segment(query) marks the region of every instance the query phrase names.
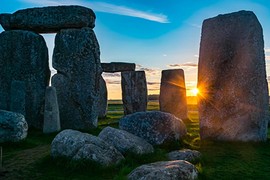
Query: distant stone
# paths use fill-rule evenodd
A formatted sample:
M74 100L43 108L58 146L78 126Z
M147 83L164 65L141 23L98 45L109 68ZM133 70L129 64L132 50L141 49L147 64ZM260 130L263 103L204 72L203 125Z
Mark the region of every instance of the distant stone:
M109 63L101 63L101 65L104 73L105 72L112 72L110 73L118 72L131 71L135 71L136 64L135 63L131 63L117 62L113 62Z
M99 100L98 107L99 105L98 112L98 117L103 118L101 117L105 117L107 113L108 103L108 96L106 83L102 76L100 78L99 87L100 85L99 91L100 89L99 94L100 92L99 96Z
M10 111L10 108L23 108L23 103L15 105L15 101L23 101L23 85L14 84L16 87L12 88L12 82L20 81L25 83L25 118L29 126L31 126L42 129L43 121L43 112L45 96L45 91L46 87L49 83L50 75L48 60L48 50L44 38L40 35L29 31L15 30L5 31L0 34L0 70L1 68L0 79L1 84L0 89L0 99L7 102L0 102L0 109L2 109ZM22 89L16 90L17 85L22 87ZM21 97L18 93L15 97L13 94L20 91Z
M61 130L59 112L58 102L57 98L56 91L55 87L49 86L46 88L45 99L44 118L43 133L49 133L56 132Z
M184 160L189 162L193 162L197 160L201 157L201 153L199 151L187 149L185 149L181 150L173 151L167 154L167 155L170 161L171 160Z
M147 95L147 87L145 73L144 71L128 71L126 72L122 72L121 75L122 98L123 103L124 113L125 115L130 114L137 112L146 111L147 107L147 100L148 102Z
M75 129L85 129L97 127L98 116L99 90L100 76L102 71L100 63L100 56L99 45L93 30L89 28L84 28L80 29L72 29L62 30L56 35L55 42L55 46L53 56L53 67L58 71L52 78L52 85L56 88L59 107L61 123L61 128L68 129L66 128Z
M190 163L186 161L180 160L176 160L178 161L167 161L157 162L140 166L131 172L128 176L128 180L145 180L143 179L152 180L163 180L167 179L172 180L177 180L181 179L186 180L193 180L198 178L198 171L195 166Z
M200 90L199 102L200 136L202 140L209 139L227 141L267 141L267 126L269 118L268 113L268 89L266 75L263 34L261 25L253 12L249 11L240 11L232 13L218 16L213 18L207 19L203 22L200 51L198 73L198 87Z
M30 8L17 11L12 14L0 14L0 23L5 30L26 30L33 31L39 33L56 33L62 29L78 28L87 27L94 28L95 24L95 16L94 12L90 9L85 7L79 6L49 6L51 7L34 8Z
M187 130L185 124L179 119L173 115L168 113L157 111L150 111L148 112L139 112L125 116L119 120L119 125L120 129L122 129L142 138L148 142L153 145L158 145L165 144L181 139L185 134L186 136Z
M13 80L11 83L10 102L10 111L19 113L25 116L25 107L26 91L25 82L23 81L19 81Z
M52 142L51 147L51 156L55 158L56 157L64 157L68 158L72 160L84 160L93 161L105 167L117 164L122 160L125 160L121 153L101 139L95 136L86 133L82 133L78 131L68 129L61 132L56 136Z
M187 113L187 103L186 90L184 72L182 69L172 69L168 70L164 70L162 71L162 75L160 89L159 103L160 107L160 111L170 113L183 120L188 120Z
M154 151L154 149L152 145L147 142L143 139L132 134L128 132L123 130L117 129L110 127L105 127L100 133L98 137L102 139L109 144L113 146L120 152L123 154L130 153L141 155L144 154L153 153Z
M23 115L18 113L8 111L0 110L0 143L7 142L17 142L26 138L27 137L28 125Z

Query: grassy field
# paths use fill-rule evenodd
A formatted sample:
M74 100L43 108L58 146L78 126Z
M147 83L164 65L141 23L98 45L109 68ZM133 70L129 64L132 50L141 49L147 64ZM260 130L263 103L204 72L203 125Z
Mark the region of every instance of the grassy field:
M270 140L264 143L236 143L214 142L201 142L199 136L199 126L197 109L195 105L189 105L189 118L193 121L187 125L188 134L182 142L176 142L166 147L155 147L155 153L138 157L131 154L126 157L126 160L117 166L104 169L95 164L87 162L78 162L74 163L64 159L53 160L50 156L50 144L56 134L45 135L37 130L30 130L28 137L25 141L18 143L5 143L0 145L3 149L3 166L0 172L0 179L24 179L28 180L37 179L41 180L50 179L91 179L95 180L102 179L126 179L126 175L139 165L157 161L166 160L165 154L172 150L184 148L190 148L199 150L203 155L202 159L196 165L200 172L199 179L270 179ZM107 117L99 120L99 128L87 132L96 135L105 127L109 125L117 128L119 118L123 116L123 112L122 105L115 101L110 101ZM148 110L158 110L158 102L150 102L148 106Z

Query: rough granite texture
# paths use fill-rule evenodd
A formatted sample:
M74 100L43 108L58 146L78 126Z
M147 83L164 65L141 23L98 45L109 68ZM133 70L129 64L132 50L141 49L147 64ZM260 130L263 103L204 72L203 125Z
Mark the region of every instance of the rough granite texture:
M48 61L48 50L45 42L43 37L35 33L29 31L17 30L13 30L9 31L5 31L0 34L0 70L1 68L0 77L0 98L1 102L0 105L0 109L6 110L10 110L11 102L12 98L15 101L16 97L11 97L11 85L13 81L21 81L25 83L26 94L25 97L25 118L29 126L33 126L37 128L42 129L43 121L43 113L45 93L46 86L49 84L50 74L49 66Z
M198 87L200 90L199 102L200 136L203 140L208 139L227 141L266 141L267 137L267 126L269 118L268 113L268 89L266 77L265 59L264 52L264 44L262 28L257 18L253 12L249 11L241 11L233 13L221 15L213 18L207 19L203 22L200 50L198 73Z
M122 160L125 160L121 153L101 139L95 136L86 133L82 133L78 131L68 129L61 132L56 136L52 142L51 147L51 155L53 158L58 157L64 157L68 158L72 160L86 160L93 161L105 167L117 164Z
M22 114L8 111L0 110L0 143L7 142L17 142L26 138L27 137L28 125L23 115Z
M187 114L187 105L186 90L184 72L182 69L172 69L168 70L163 70L162 73L160 89L159 103L160 105L160 111L170 113L183 120L187 120L188 119Z
M185 180L194 180L198 178L198 171L195 166L190 163L186 161L180 160L176 160L178 161L165 161L157 162L140 166L131 172L128 176L128 180L166 180L180 180L178 179Z
M135 71L136 64L135 63L131 63L117 62L113 62L109 63L101 63L101 65L104 73L105 72L112 72L110 73L118 72L131 71Z
M192 162L196 161L201 157L201 153L199 151L187 149L181 149L183 150L179 150L173 151L167 154L168 159L171 160L184 160L192 163Z
M102 76L100 78L100 83L99 94L98 113L98 117L103 118L101 117L105 117L107 113L108 103L108 95L106 83Z
M43 133L49 133L56 132L61 130L60 121L59 110L57 96L55 87L49 86L46 88L45 99L44 118Z
M115 147L118 151L122 153L122 154L131 153L138 155L146 154L155 152L154 151L154 149L152 145L147 142L143 139L128 132L123 130L117 129L110 127L105 127L100 133L98 137L102 139L109 144Z
M121 81L122 93L122 97L124 112L125 115L135 113L135 112L146 111L147 107L148 98L147 91L147 87L145 73L144 71L127 71L121 73Z
M19 113L25 116L25 112L26 104L25 106L26 100L26 90L25 83L26 82L22 81L13 80L11 83L10 101L10 111Z
M78 28L87 27L94 28L95 24L95 16L94 12L90 9L85 7L79 6L48 6L50 7L34 8L30 8L17 11L12 14L0 14L0 23L5 30L26 30L33 31L39 33L56 33L62 29Z
M62 30L56 35L55 42L55 46L53 54L53 67L58 71L52 78L52 86L56 87L60 114L61 124L61 128L82 129L93 128L97 127L99 94L99 85L101 73L102 71L100 63L100 54L99 45L93 30L89 28L84 28L80 29L74 29Z
M157 111L150 111L146 112L139 112L125 116L119 120L119 125L120 129L122 129L142 138L148 142L153 145L158 145L170 143L170 142L181 139L185 134L186 136L187 130L185 124L179 119L173 115L168 113Z

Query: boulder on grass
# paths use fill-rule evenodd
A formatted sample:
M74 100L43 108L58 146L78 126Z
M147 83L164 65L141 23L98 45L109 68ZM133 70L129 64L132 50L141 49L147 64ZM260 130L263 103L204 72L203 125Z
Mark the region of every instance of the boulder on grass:
M134 154L139 154L139 155L143 154L152 153L154 152L154 150L153 146L141 138L134 135L128 132L123 130L117 129L111 127L107 127L101 131L98 137L102 139L108 143L109 144L113 146L119 151L124 154L128 152L130 152Z
M23 115L18 113L8 111L0 110L0 143L7 142L17 142L26 138L27 137L28 125Z
M181 139L185 134L186 136L187 131L186 127L182 120L169 113L162 112L158 111L150 111L148 112L139 112L132 114L126 116L120 119L119 124L120 129L122 129L142 138L148 142L153 145L157 145L166 144L173 141Z
M167 154L167 155L170 161L171 160L184 160L189 162L193 162L197 160L201 157L201 153L199 151L187 149L185 149L181 150L173 151Z
M101 139L95 136L86 133L82 133L78 131L68 129L61 132L56 136L52 142L51 147L51 156L55 158L56 157L65 157L74 160L87 160L95 162L105 167L117 164L124 158L121 153L112 146L111 146Z
M195 166L190 163L186 161L180 160L176 160L178 161L167 161L159 162L143 165L139 167L134 170L128 175L128 179L131 180L146 180L144 179L151 180L166 180L164 179L177 180L182 179L186 180L190 180L197 179L198 175L198 171Z

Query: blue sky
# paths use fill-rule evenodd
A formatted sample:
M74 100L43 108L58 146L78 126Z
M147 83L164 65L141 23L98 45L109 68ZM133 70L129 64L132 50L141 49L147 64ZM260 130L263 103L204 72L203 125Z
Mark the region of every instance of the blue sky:
M221 1L215 0L171 0L167 1L161 0L135 0L131 1L125 0L116 0L112 1L104 0L31 0L1 0L0 5L0 13L11 13L17 10L32 7L39 7L53 5L81 5L93 9L97 17L95 30L101 49L101 62L111 62L115 61L122 62L133 62L137 64L137 69L141 69L146 71L148 84L149 94L158 93L161 70L173 68L181 68L185 70L186 85L188 90L196 86L197 78L197 68L199 47L201 31L202 20L222 14L242 10L252 10L257 16L264 30L265 49L267 66L267 71L270 73L270 42L270 0L225 0ZM120 83L120 74L104 74L109 90L109 99L116 98L121 98ZM54 35L44 35L51 55L54 44ZM0 26L0 32L4 30Z

